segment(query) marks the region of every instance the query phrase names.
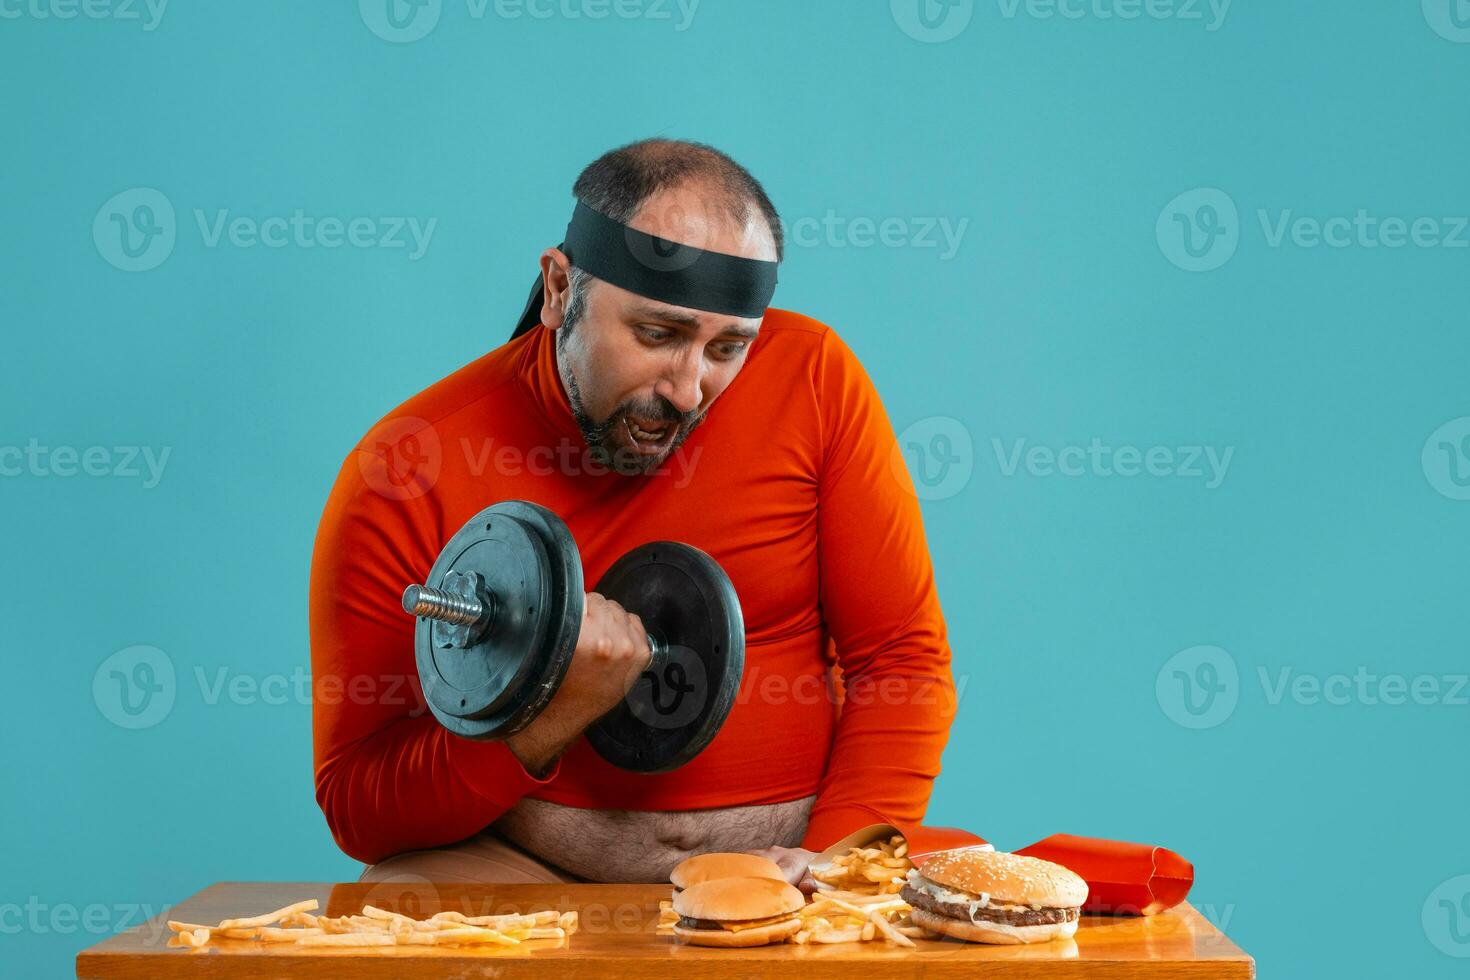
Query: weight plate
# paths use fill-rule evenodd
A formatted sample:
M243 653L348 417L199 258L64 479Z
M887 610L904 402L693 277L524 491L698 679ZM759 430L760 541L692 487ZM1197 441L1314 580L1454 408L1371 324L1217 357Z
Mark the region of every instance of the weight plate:
M575 650L585 607L584 576L579 551L568 527L552 510L529 501L511 500L494 505L487 511L516 518L536 530L546 551L551 569L549 601L545 608L549 611L544 639L528 682L517 694L516 701L496 719L496 731L483 737L503 738L524 728L549 703L567 673Z
M669 653L659 673L645 671L621 703L587 729L586 735L596 751L615 766L635 772L669 772L691 760L711 742L731 710L743 675L745 642L742 612L731 580L716 561L698 548L675 542L655 542L638 547L618 560L593 589L639 616L649 634L666 643Z
M430 576L430 584L439 588L451 572L479 574L490 599L492 621L478 643L463 649L444 643L445 630L426 621L428 670L420 673L433 681L425 686L425 695L437 715L449 715L459 720L480 720L491 716L510 702L531 672L544 637L550 573L548 557L536 531L514 517L485 514L460 530L441 553L440 564Z
M449 571L479 573L494 604L493 620L478 643L466 649L443 646L431 620L420 618L415 629L416 658L425 699L438 720L456 734L476 739L503 738L524 727L549 700L565 673L576 644L584 600L580 560L567 527L547 509L524 501L506 501L479 512L450 539L432 568L427 585L440 587Z

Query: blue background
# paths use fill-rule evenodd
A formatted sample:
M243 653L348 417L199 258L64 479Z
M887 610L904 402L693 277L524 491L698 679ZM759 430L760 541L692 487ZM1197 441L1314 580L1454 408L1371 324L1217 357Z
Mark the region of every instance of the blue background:
M1272 246L1257 215L1444 217L1470 215L1470 46L1437 34L1418 3L1236 2L1216 31L1205 20L1041 17L986 0L953 38L933 44L906 33L886 3L703 0L685 29L673 18L477 17L455 0L421 41L394 44L375 35L352 3L171 4L155 30L117 19L0 18L3 131L0 446L170 448L162 480L25 471L0 478L0 612L7 688L0 776L0 970L70 976L73 954L117 928L20 927L16 907L166 906L219 879L354 880L361 867L336 851L312 794L309 705L209 697L196 678L290 676L308 665L306 598L311 541L330 483L349 446L388 408L504 340L544 247L560 239L576 171L607 148L650 134L699 139L728 151L762 180L785 217L968 221L959 249L873 244L823 232L789 248L776 303L832 323L867 364L897 428L939 416L970 436L969 473L923 505L964 696L928 820L977 830L1007 849L1058 831L1167 844L1196 862L1194 902L1275 976L1463 976L1470 903L1452 920L1430 892L1470 870L1465 702L1389 705L1354 692L1344 705L1269 695L1279 676L1369 673L1448 678L1465 673L1470 507L1420 462L1431 432L1470 413L1470 249ZM298 207L315 216L438 218L429 249L207 247L192 214L289 215ZM994 445L1233 446L1226 479L1006 471ZM177 210L175 249L151 272L120 271L91 235L103 203L130 188L157 188ZM1220 188L1240 210L1233 258L1212 272L1184 272L1155 226L1169 201L1196 188ZM175 705L155 726L128 731L92 683L105 659L136 644L157 647L178 673ZM1208 728L1183 725L1170 657L1203 644L1221 648L1239 676Z

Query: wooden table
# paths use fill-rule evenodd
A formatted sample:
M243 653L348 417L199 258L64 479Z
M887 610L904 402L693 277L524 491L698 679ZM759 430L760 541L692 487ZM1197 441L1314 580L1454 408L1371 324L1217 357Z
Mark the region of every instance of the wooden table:
M77 956L79 978L317 978L542 977L597 978L620 976L653 978L762 976L854 979L868 975L941 977L979 975L998 978L1253 978L1254 961L1187 904L1150 918L1083 917L1075 939L1027 946L986 946L955 941L919 940L914 951L879 942L833 945L777 945L748 949L712 949L687 946L654 933L659 901L671 897L668 885L436 885L423 882L356 884L225 882L209 887L155 919L104 941ZM557 909L579 911L580 930L560 947L552 941L531 941L520 947L334 949L217 939L201 950L171 947L167 919L209 924L228 918L258 914L315 897L326 915L358 913L366 903L421 918L446 909L477 915Z

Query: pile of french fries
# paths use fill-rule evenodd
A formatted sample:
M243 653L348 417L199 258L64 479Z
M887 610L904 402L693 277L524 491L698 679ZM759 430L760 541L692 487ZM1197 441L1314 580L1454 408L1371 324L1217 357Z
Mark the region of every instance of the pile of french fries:
M369 905L359 914L331 917L312 914L320 907L314 898L254 917L226 919L213 926L170 920L167 924L176 934L176 944L198 949L218 938L327 947L437 946L487 944L514 946L526 940L552 939L562 943L577 930L578 919L576 911L561 913L551 910L525 914L511 914L470 917L454 911L440 912L426 919L416 919Z
M804 926L789 939L796 944L865 942L880 938L904 947L915 948L912 939L927 936L925 932L913 924L909 917L910 906L900 898L887 896L860 895L849 892L832 891L818 894L799 912Z
M799 912L803 927L788 940L798 944L863 942L881 938L901 946L915 948L912 939L929 935L910 921L910 905L897 896L913 864L907 857L908 848L904 837L897 835L869 847L854 847L825 864L815 864L809 869L814 880L827 887L817 893ZM671 901L661 901L656 933L670 936L679 917L673 910Z
M895 835L886 841L878 842L875 846L850 848L846 855L836 855L829 863L812 865L810 872L814 880L829 890L842 891L863 895L895 895L900 891L913 864L908 858L908 844L902 836Z

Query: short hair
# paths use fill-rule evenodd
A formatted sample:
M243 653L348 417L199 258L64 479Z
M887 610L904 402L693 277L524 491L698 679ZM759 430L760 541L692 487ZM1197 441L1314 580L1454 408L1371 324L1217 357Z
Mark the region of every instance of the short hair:
M603 154L581 171L573 187L573 195L586 205L619 222L627 223L647 199L660 190L692 181L705 183L714 191L716 204L733 220L742 225L753 207L764 219L774 240L778 262L784 256L784 238L779 215L763 187L747 170L724 153L704 143L665 138L651 138L630 143Z

